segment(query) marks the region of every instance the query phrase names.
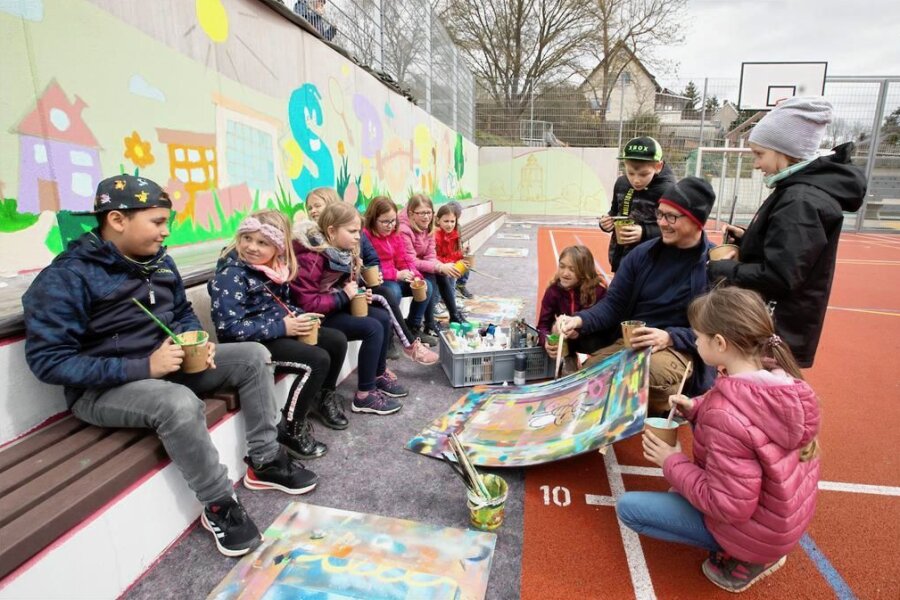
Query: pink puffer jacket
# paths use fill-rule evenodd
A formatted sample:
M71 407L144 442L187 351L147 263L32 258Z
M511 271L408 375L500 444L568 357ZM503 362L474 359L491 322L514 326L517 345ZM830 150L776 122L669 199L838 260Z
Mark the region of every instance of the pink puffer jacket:
M407 253L413 260L418 271L424 273L436 273L441 263L436 254L435 238L433 234L426 231L416 231L411 227L407 213L404 209L399 215L399 232L403 239Z
M820 419L819 402L814 392L805 382L788 378L783 372L770 373L762 371L733 377L720 377L704 396L696 398L694 409L688 418L693 424L693 462L683 453L671 455L664 464L664 474L669 483L705 516L705 523L716 540L728 553L741 560L757 563L771 562L787 554L798 542L811 521L815 509L820 459L799 462L799 451L818 434Z
M385 237L376 235L368 230L364 230L363 234L368 238L378 255L383 276L386 281L396 281L398 271L409 270L413 272L415 276L421 278L421 274L416 268L412 259L407 252L401 235L397 232Z

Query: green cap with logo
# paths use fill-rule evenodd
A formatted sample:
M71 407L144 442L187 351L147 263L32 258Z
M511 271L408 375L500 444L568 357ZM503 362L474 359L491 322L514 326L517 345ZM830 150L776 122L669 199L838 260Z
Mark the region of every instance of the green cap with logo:
M632 139L627 142L617 160L632 160L657 162L661 161L663 156L660 144L654 138L647 136Z

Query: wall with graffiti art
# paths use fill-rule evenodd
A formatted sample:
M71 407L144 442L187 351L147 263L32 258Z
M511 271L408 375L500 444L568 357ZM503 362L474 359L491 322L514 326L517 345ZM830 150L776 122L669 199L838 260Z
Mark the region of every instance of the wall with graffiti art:
M74 237L93 225L91 220L71 213L91 209L96 185L102 177L126 172L152 178L168 189L175 206L168 245L176 250L230 238L242 217L254 208L277 207L292 216L301 209L306 193L317 186L334 186L344 200L363 208L375 195L388 194L402 204L411 192L425 192L438 203L475 196L477 189L477 147L311 35L263 0L65 0L19 0L0 3L0 55L16 59L4 60L0 110L0 277L41 269Z
M479 149L479 195L494 202L494 209L516 214L549 215L563 215L585 217L594 217L609 210L613 183L618 175L617 150L613 148L484 147Z

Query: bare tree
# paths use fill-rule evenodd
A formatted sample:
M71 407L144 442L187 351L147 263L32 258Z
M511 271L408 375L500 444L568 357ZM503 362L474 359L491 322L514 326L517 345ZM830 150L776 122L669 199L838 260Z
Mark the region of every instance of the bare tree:
M586 83L594 95L601 118L605 117L610 96L622 72L637 58L646 64L654 62L652 50L658 47L680 43L683 39L680 33L680 18L686 6L686 0L593 0L595 27L591 33L590 55L595 60L583 65L590 73L599 64L598 72L592 77L586 77Z

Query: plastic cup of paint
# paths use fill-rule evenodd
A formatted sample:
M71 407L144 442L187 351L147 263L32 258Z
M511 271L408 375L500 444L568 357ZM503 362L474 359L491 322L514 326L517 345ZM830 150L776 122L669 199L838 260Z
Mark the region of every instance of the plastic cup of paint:
M460 323L452 322L449 324L449 328L455 335L460 336L462 333L462 326Z
M507 482L502 478L493 474L485 474L480 476L488 492L488 498L483 497L470 490L467 493L468 505L471 524L478 529L489 531L499 528L503 521L505 510L505 503L508 492Z
M624 343L627 348L632 348L631 343L631 338L635 329L646 326L646 323L642 321L631 320L621 322L622 334Z
M378 265L374 265L363 269L362 274L364 280L367 286L372 287L380 285L380 269Z
M468 269L468 265L462 260L454 262L454 268L458 271L461 276L465 275Z
M667 419L659 417L645 418L645 425L644 429L652 432L659 438L669 445L674 447L676 445L678 428L681 422L673 420L667 425Z
M366 317L368 314L368 303L365 289L359 289L350 303L350 311L353 316L360 317Z
M739 261L740 252L738 246L733 244L722 244L709 250L708 255L708 259L711 261L717 261L727 259Z
M418 302L426 301L427 295L427 284L423 279L417 278L410 283L411 290L412 290L413 299Z
M616 238L619 243L624 243L620 237L623 235L622 230L623 228L628 227L635 225L634 219L620 219L615 221L614 225L615 229Z
M560 342L560 338L559 334L551 334L547 336L547 340L551 345L555 346L559 346ZM562 347L558 348L558 352L562 352L564 357L567 355L566 350L566 341L564 338L562 341Z
M298 336L296 338L300 341L310 345L316 345L318 341L318 334L320 326L320 322L318 318L314 317L311 321L313 325L312 329L309 334Z
M208 365L209 348L208 343L209 337L207 333L202 331L191 331L178 334L178 336L182 341L181 347L185 355L180 369L185 373L198 373L207 369Z

